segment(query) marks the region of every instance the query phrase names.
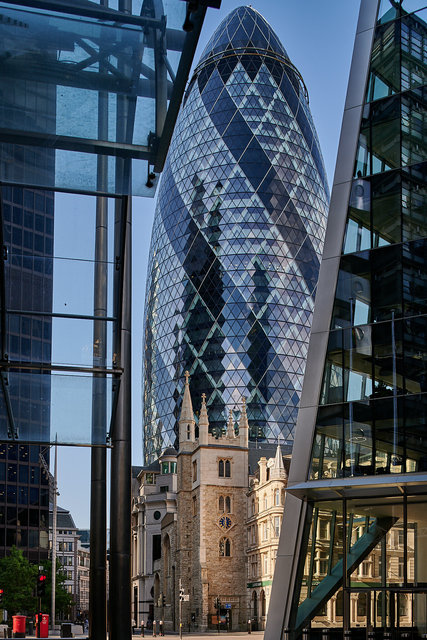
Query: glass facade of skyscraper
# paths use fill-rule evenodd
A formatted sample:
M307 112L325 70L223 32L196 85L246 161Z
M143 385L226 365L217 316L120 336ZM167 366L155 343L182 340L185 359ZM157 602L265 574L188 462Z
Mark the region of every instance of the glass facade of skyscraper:
M331 204L331 209L318 292L324 304L316 306L290 478L272 602L281 604L282 620L273 614L266 638L274 638L274 625L286 625L297 636L307 624L345 628L357 635L357 628L393 633L395 637L421 638L427 633L427 574L425 561L427 550L427 376L427 217L426 213L427 121L425 90L427 71L427 11L423 2L383 0L377 3L362 2L356 43ZM317 368L314 360L325 354Z
M190 370L196 413L202 392L207 394L211 430L215 433L224 428L229 409L234 409L246 397L251 440L292 442L303 376L329 197L322 157L308 104L308 96L303 80L268 23L252 7L241 7L230 13L213 34L194 73L176 127L159 192L152 239L145 308L144 439L146 462L157 456L162 447L176 444L184 370Z
M111 512L109 637L131 637L130 591L121 587L130 577L130 532L131 410L131 195L154 196L157 175L162 169L207 7L220 5L219 0L193 4L175 0L58 2L26 0L14 3L1 2L0 31L0 343L0 557L17 544L35 564L47 559L49 490L53 489L48 467L50 445L87 445L91 447L91 573L90 636L99 640L106 638L106 449L111 446Z

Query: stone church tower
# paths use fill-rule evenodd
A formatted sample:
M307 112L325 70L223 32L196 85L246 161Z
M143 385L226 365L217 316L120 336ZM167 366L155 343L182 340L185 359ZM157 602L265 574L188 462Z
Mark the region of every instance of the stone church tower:
M209 418L204 394L197 429L195 423L189 386L189 375L187 372L179 428L180 447L177 458L177 496L175 596L174 608L178 612L180 584L189 599L182 602L182 621L185 629L191 622L204 631L218 622L218 615L223 627L233 630L243 629L247 614L246 593L247 572L245 519L247 515L248 467L248 424L244 399L237 434L231 412L225 432L220 438L209 433ZM215 607L219 598L220 608Z

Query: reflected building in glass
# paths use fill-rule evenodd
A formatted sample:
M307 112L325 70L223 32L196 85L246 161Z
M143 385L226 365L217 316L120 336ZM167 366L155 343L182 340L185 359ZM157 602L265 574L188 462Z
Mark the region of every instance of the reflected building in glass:
M4 256L4 270L1 275L4 286L4 320L6 329L2 337L2 352L12 366L8 374L2 375L2 390L8 388L1 401L0 421L2 434L7 433L14 442L0 444L0 556L8 555L12 546L17 546L32 563L38 564L48 558L49 473L49 448L28 442L49 442L51 403L51 373L35 367L28 369L28 363L50 364L52 347L53 262L54 240L54 195L52 191L3 185L0 192L2 237ZM55 111L55 92L30 80L23 83L9 79L7 98L1 109L2 122L11 128L18 123L11 105L18 105L35 128L39 128L49 116L53 118ZM12 170L24 181L25 150L21 145L1 144L0 171L3 176ZM53 150L37 149L32 152L33 161L32 172L43 171L53 178L55 167ZM43 106L43 115L28 107L29 93L39 107ZM28 176L30 184L35 176Z
M427 430L427 339L427 218L426 214L427 122L425 91L427 72L427 28L425 3L362 0L331 202L315 310L285 506L284 518L265 640L280 637L282 628L289 627L292 637L299 637L306 626L338 626L357 637L357 627L401 637L422 638L427 632Z
M246 396L251 441L277 441L292 444L302 382L329 198L324 166L310 111L305 83L268 23L252 7L240 7L228 15L212 36L192 77L173 137L160 189L152 236L145 311L144 414L144 446L146 463L154 459L165 446L177 446L177 427L185 369L191 373L193 398L207 394L211 431L218 432L226 422L229 408L233 410Z

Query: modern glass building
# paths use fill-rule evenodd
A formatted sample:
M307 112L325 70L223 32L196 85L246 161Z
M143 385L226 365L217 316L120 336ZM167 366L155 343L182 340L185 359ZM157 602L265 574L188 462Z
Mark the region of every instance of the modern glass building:
M157 175L162 169L207 7L220 5L220 0L189 3L176 0L58 1L28 0L0 3L0 288L0 556L16 543L33 562L43 562L48 551L49 447L54 444L91 446L91 506L90 635L93 640L106 640L106 610L107 448L111 447L111 536L109 562L110 638L131 638L130 591L122 587L130 582L131 472L131 195L154 196Z
M291 466L266 639L277 640L286 626L296 638L305 627L333 626L359 638L368 631L390 633L389 637L422 638L427 632L427 403L426 370L427 297L426 132L427 13L424 1L362 0L337 162L311 339Z
M321 152L309 109L307 92L302 78L270 26L253 7L240 7L228 15L212 36L192 77L173 137L159 192L152 237L145 308L144 395L144 446L146 463L154 459L164 446L177 446L177 427L185 369L191 373L193 397L206 393L212 431L221 430L229 413L246 396L251 440L292 442L300 396L329 197Z

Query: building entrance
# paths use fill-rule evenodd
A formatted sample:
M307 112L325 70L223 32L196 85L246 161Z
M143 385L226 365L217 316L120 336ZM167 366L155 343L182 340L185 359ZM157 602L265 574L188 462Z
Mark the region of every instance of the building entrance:
M427 590L417 589L385 589L377 588L375 589L350 589L350 620L352 630L360 629L364 631L389 631L392 638L402 638L402 640L416 640L427 637ZM352 634L355 638L358 634Z

